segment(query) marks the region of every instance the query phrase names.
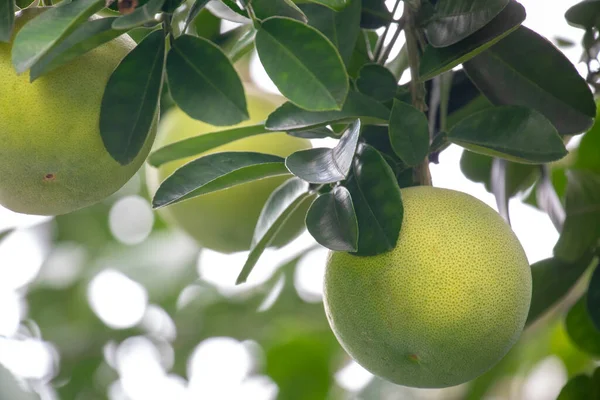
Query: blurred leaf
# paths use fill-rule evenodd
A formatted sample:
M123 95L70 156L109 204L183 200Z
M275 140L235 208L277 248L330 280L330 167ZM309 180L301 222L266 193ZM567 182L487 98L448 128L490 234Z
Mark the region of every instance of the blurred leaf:
M589 170L595 172L596 174L600 174L600 157L598 157L598 149L600 149L600 108L598 108L598 114L594 123L594 124L590 130L584 134L578 147L575 153L576 155L575 168Z
M466 104L451 112L449 112L447 119L447 128L448 130L468 116L485 109L493 107L493 106L483 95L479 95L472 100L467 102ZM450 104L457 97L452 90L450 97Z
M534 189L538 207L547 214L558 232L563 231L564 221L566 216L564 208L551 179L551 169L546 165L541 166L541 176Z
M391 21L393 17L387 7L384 0L362 0L362 8L360 24L361 28L374 30L382 27L386 25Z
M356 254L362 256L370 256L382 253L394 248L398 239L404 213L400 191L395 175L385 160L379 152L369 145L361 145L353 162L352 174L345 185L351 193L358 222L359 232L358 250Z
M79 0L68 3L62 3L58 6L50 8L25 24L17 34L11 51L13 64L17 73L25 72L53 47L58 44L61 40L75 30L79 24L86 20L95 13L104 7L104 0Z
M347 64L347 71L350 77L355 80L357 79L360 70L364 65L373 63L371 58L373 57L372 50L376 44L378 36L375 31L371 31L361 30L358 37L349 61Z
M125 33L123 30L116 30L112 28L112 24L116 17L107 17L83 22L70 34L66 37L43 56L31 67L30 74L30 79L32 81L60 66L65 64L95 48Z
M548 118L561 135L581 133L592 125L596 112L594 100L588 85L568 59L546 39L525 27L521 27L487 50L464 64L466 72L483 94L495 105L519 105L533 108ZM540 70L539 65L545 65L544 69Z
M360 118L364 124L377 123L385 123L388 121L390 112L387 108L373 99L357 92L350 91L341 111L328 111L316 112L304 110L289 102L285 103L272 113L268 117L265 125L268 130L275 131L281 131L304 130L308 128L320 127L340 122L348 122Z
M284 18L274 17L263 21L256 35L255 43L261 61L266 71L283 95L295 104L307 110L317 111L340 110L344 104L349 88L348 77L342 59L333 45L322 33L311 27L295 20ZM303 82L299 86L296 82Z
M293 131L288 132L289 135L296 137L307 138L307 139L324 138L330 137L333 138L340 138L337 134L326 127L318 127L316 128L310 128L305 130Z
M577 347L586 352L597 357L600 356L600 332L595 327L587 311L586 302L586 296L584 295L572 307L568 313L566 319L566 330L571 340Z
M0 0L0 42L9 42L12 36L12 34L14 23L15 4L14 0Z
M178 169L161 183L153 199L153 207L158 208L170 205L188 199L254 180L273 176L284 175L288 173L285 167L283 158L268 154L249 152L220 152L201 157L186 164Z
M309 0L315 3L326 7L333 11L339 12L344 10L347 9L349 1L343 0Z
M510 198L507 192L507 171L508 161L503 159L495 158L494 157L491 168L491 175L490 179L492 192L495 198L499 214L503 217L508 224L510 224L509 202Z
M187 32L189 26L204 8L210 0L195 0L191 7L184 24L184 28L183 28L182 32Z
M319 148L297 151L286 158L286 166L291 173L308 182L320 184L333 183L346 179L350 170L360 134L361 126L360 120L356 120L347 130L338 143L334 148Z
M164 12L168 13L173 14L177 8L183 4L186 0L164 0L164 5L163 5L161 10Z
M566 13L565 17L568 23L576 27L587 29L598 27L600 14L600 0L583 0L569 8Z
M188 35L183 35L174 41L167 57L167 74L171 95L179 107L191 117L215 126L228 126L237 124L249 118L243 85L235 69L227 57L216 45L205 39Z
M592 392L592 381L590 377L585 375L577 375L569 380L566 384L562 389L557 398L557 400L588 400L594 397L590 397Z
M358 91L381 102L385 102L393 99L397 90L397 82L395 77L388 69L381 65L377 64L367 64L360 69L358 78L356 84Z
M221 1L217 0L210 0L205 7L214 15L222 19L228 20L237 23L246 24L251 22L246 12L239 7L233 0L225 0Z
M588 287L587 300L586 304L588 313L593 323L598 331L600 331L600 268L596 267L594 271Z
M248 126L230 129L199 135L170 144L157 150L151 154L148 160L149 164L155 167L158 167L168 162L200 154L217 147L240 139L268 132L262 123Z
M454 143L479 153L495 156L522 163L543 163L557 160L565 156L567 152L563 143L556 130L544 116L534 110L516 106L500 106L480 111L462 120L451 129L447 138Z
M597 244L600 237L600 177L589 172L572 170L567 172L568 181L565 207L566 217L562 233L554 249L554 255L567 261L576 260Z
M358 239L358 224L350 192L344 186L337 186L331 192L320 195L312 204L306 216L306 225L309 232L318 243L325 247L335 251L357 251Z
M165 2L165 0L150 0L141 7L137 7L134 11L129 14L118 17L112 24L112 28L116 30L127 30L144 24L150 22L155 21L155 15L159 13Z
M230 59L232 63L234 63L250 52L254 47L254 42L256 34L256 31L252 25L247 24L226 32L215 39L214 41Z
M435 47L430 45L426 47L421 60L419 73L421 81L426 81L467 61L493 45L518 28L525 19L526 13L524 7L515 1L511 1L491 22L475 33L452 45L447 47Z
M1 244L3 240L12 233L13 233L15 229L5 229L7 230L0 231L0 242Z
M414 166L424 161L429 151L429 131L427 117L420 111L413 106L394 99L389 124L389 134L392 147L397 156L409 166Z
M113 158L122 165L128 164L135 159L146 141L156 117L161 89L162 88L165 53L165 38L162 30L158 30L145 37L143 41L127 54L109 78L102 100L100 115L100 131L105 147Z
M245 282L261 255L291 215L310 194L308 183L298 178L291 178L278 187L269 197L262 210L255 228L249 255L235 283L240 284Z
M510 0L439 0L435 7L435 12L433 17L426 25L425 31L428 39L432 46L437 47L445 47L456 43L479 30L491 21L506 7Z
M278 16L279 17L288 17L302 22L306 22L307 18L302 11L295 3L290 0L252 0L252 6L257 17L262 20L272 17Z

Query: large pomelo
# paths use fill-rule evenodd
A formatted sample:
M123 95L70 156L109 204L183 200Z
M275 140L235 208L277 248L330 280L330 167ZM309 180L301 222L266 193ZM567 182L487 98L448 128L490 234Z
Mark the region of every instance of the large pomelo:
M290 176L278 176L239 185L178 203L159 210L166 220L181 228L196 240L201 246L224 253L249 250L255 226L263 206L271 193ZM271 154L285 157L298 150L310 148L310 141L290 136L284 133L268 133L249 137L223 145L202 154L230 151L251 151ZM212 126L192 118L175 106L163 116L159 125L156 143L157 148L194 136L233 128ZM246 88L247 101L250 119L236 126L244 126L262 122L277 107L279 99L259 91L248 84ZM297 212L291 216L274 240L273 245L278 247L286 244L299 235L304 228L304 216L309 203L305 202ZM150 193L155 193L160 183L182 165L200 156L200 155L164 164L157 169L148 167L146 173Z
M64 214L100 201L118 190L137 172L150 150L156 129L153 127L144 147L135 160L126 166L121 165L113 159L105 149L99 130L100 107L104 89L111 74L123 58L134 47L134 42L125 35L97 48L60 67L30 83L28 73L17 75L11 63L12 43L0 43L0 140L0 204L14 211L28 214L51 215ZM16 19L15 33L27 22L42 12L39 8L21 10Z
M356 361L374 374L401 385L429 388L453 386L473 379L488 370L502 358L517 341L524 327L531 301L531 272L525 253L511 229L493 209L469 195L451 190L428 187L403 188L402 195L405 210L400 237L394 250L377 256L361 257L339 252L330 253L326 270L324 292L325 309L333 331L344 348Z

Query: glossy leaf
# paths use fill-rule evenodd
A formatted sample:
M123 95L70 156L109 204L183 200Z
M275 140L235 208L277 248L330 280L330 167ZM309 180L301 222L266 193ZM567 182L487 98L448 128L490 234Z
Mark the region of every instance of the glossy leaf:
M182 32L184 32L185 33L192 22L204 8L210 0L195 0L191 7L189 12L186 18Z
M448 134L448 139L453 142L473 151L522 163L543 163L557 160L565 156L567 152L561 139L552 125L544 116L534 110L515 106L503 106L486 109L478 112L464 119L453 127Z
M349 88L348 77L341 57L331 42L321 33L315 29L293 19L274 17L263 21L256 35L255 43L258 54L263 65L269 76L284 96L292 102L305 110L320 111L341 109L347 96Z
M496 17L508 4L510 0L439 0L436 5L434 17L427 23L425 31L430 44L436 47L446 47L458 42L482 28Z
M361 145L353 163L351 176L345 185L348 189L352 197L359 228L358 250L355 255L364 256L373 256L393 249L397 243L404 213L400 191L396 178L392 170L380 153L372 147L367 145Z
M216 45L205 39L188 35L183 35L175 40L167 57L167 74L170 92L174 100L181 109L191 117L216 126L227 126L237 124L249 118L243 85L235 69L227 57Z
M14 0L0 0L0 42L9 42L11 38L14 24L14 20L15 6Z
M162 30L157 30L150 34L127 55L116 68L109 79L102 99L100 115L100 131L105 147L113 158L123 166L135 159L145 142L155 120L163 81L165 50L164 34Z
M577 259L600 241L600 176L584 171L571 170L567 172L568 181L565 206L566 217L562 233L554 249L555 256L568 261Z
M583 0L569 8L565 14L565 17L568 23L574 26L586 29L590 29L598 26L599 22L598 19L600 16L600 0Z
M397 90L397 81L393 74L386 68L378 64L367 64L360 69L358 78L356 82L356 87L360 92L381 102L385 102L394 98Z
M420 64L420 80L425 81L453 68L458 65L472 58L496 43L518 28L525 19L526 15L525 8L517 2L511 1L491 22L476 32L462 40L450 46L444 47L436 47L429 45L425 48Z
M286 166L291 173L308 182L321 184L334 183L346 179L348 175L357 146L361 128L360 120L357 121L351 125L334 148L318 148L303 150L294 153L287 157L285 162Z
M547 40L529 29L522 26L484 52L463 65L469 77L487 98L496 105L519 105L535 109L548 118L561 135L581 133L590 127L596 114L596 109L592 94L587 84L567 58ZM540 69L541 64L544 68Z
M344 186L338 186L328 193L320 195L312 204L308 211L306 218L306 225L309 232L318 243L331 250L338 251L352 252L357 251L358 241L358 224L350 192Z
M578 375L571 378L565 385L561 390L556 400L587 400L591 399L592 387L592 381L590 377L585 375Z
M389 125L389 134L392 147L396 155L409 166L414 166L422 162L428 154L429 148L429 132L427 116L411 105L394 99Z
M290 216L309 195L309 184L297 178L291 178L285 182L272 193L266 203L260 215L255 229L249 256L240 273L236 281L236 284L244 283L254 267L260 256L273 239Z
M31 81L63 65L97 47L125 33L125 31L112 29L112 24L116 17L107 17L83 22L70 34L38 60L31 68L30 73L30 77Z
M305 130L305 129L325 126L334 123L345 122L349 122L360 117L364 124L375 123L385 123L388 121L390 112L385 106L371 98L362 94L351 91L341 111L335 111L313 112L304 110L289 102L285 103L272 113L269 116L265 124L266 128L272 131L282 131Z
M289 135L296 137L304 138L308 139L325 138L329 137L334 138L340 138L337 134L328 128L326 127L319 127L315 128L310 128L305 130L293 131L288 132Z
M186 164L177 170L162 182L153 199L153 208L159 208L205 194L224 189L247 182L268 177L288 174L283 158L268 154L249 152L220 152L201 157Z
M600 331L596 329L588 313L586 305L586 297L584 294L572 307L568 313L565 321L567 333L573 343L581 350L594 356L600 356Z
M257 17L262 20L275 16L292 18L299 21L306 22L308 17L298 7L295 3L290 0L252 0L252 6Z
M132 13L118 17L112 24L113 29L118 30L127 30L144 24L150 22L155 21L155 15L160 12L165 0L150 0L141 7L137 7Z
M597 330L600 331L600 268L596 268L593 274L589 284L587 298L587 310L589 315Z
M82 22L104 7L104 0L78 0L52 7L24 25L16 35L12 49L12 62L18 74L27 70L33 65L46 53L74 30Z
M392 20L392 16L386 5L384 0L362 0L362 8L360 26L365 29L372 29L372 30L380 28L388 24Z
M168 145L157 150L151 154L148 160L149 164L155 167L158 167L168 162L200 154L217 147L243 138L269 132L265 128L263 123L255 125L247 126L203 134L176 142Z

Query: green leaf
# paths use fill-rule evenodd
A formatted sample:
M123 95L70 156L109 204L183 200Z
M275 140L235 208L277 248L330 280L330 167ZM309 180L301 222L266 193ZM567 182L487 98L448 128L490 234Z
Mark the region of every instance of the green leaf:
M598 114L592 127L582 138L576 152L575 168L592 171L600 175L600 157L598 157L598 149L600 149L600 108L598 108Z
M356 151L361 128L360 120L357 121L351 125L334 148L317 148L298 151L287 157L285 162L286 166L291 173L308 182L321 184L334 183L346 179L350 170L353 158Z
M247 137L270 132L265 129L264 124L257 124L255 125L247 126L214 132L200 135L179 141L168 145L157 150L151 154L148 160L149 164L155 167L158 167L168 162L200 154L222 145Z
M157 30L150 34L127 55L116 68L109 79L102 99L100 115L100 131L105 147L113 158L121 164L126 165L135 159L145 142L156 116L162 86L165 54L165 42L163 30Z
M155 15L160 12L165 0L150 0L141 7L137 7L132 13L118 17L113 23L112 27L116 30L127 30L144 24L150 22L155 21Z
M547 117L562 135L580 133L587 130L592 124L597 111L592 94L587 84L567 58L547 40L529 29L522 26L490 48L464 64L465 71L478 88L494 105L519 105L533 108ZM541 64L544 68L540 69Z
M396 155L409 166L414 166L422 162L429 152L429 131L427 117L420 111L413 106L394 99L389 124L389 132L391 145Z
M123 30L116 30L112 28L112 24L116 17L107 17L83 22L70 34L38 60L31 68L30 73L30 78L32 82L39 77L63 65L93 49L125 33Z
M304 200L310 196L309 188L309 184L298 178L291 178L285 182L272 193L263 208L260 215L255 229L249 256L240 273L235 284L240 284L245 282L261 255L288 219Z
M560 232L563 230L564 222L566 215L563 205L552 180L552 173L551 169L548 165L544 165L540 168L541 176L533 190L535 192L536 204L541 210L547 214L557 231Z
M531 304L527 320L527 325L531 324L561 300L572 288L588 268L592 259L591 254L586 254L585 256L573 263L566 262L557 258L549 258L535 263L531 266L532 280L532 295Z
M237 124L249 118L243 85L235 69L227 57L216 45L205 39L188 35L183 35L175 40L167 57L167 75L171 94L174 100L181 109L191 117L216 126L228 126Z
M557 400L587 400L591 399L592 387L592 381L590 377L585 375L577 375L569 380L562 389L557 398Z
M385 102L394 98L397 90L397 81L393 74L388 69L381 65L377 64L367 64L362 67L359 72L359 76L356 82L356 86L358 91L381 102Z
M317 4L305 4L299 5L308 18L308 24L322 32L333 44L338 50L346 66L349 65L355 46L360 33L361 0L350 0L344 8L338 12L332 10ZM332 0L337 3L342 3L342 0Z
M362 0L362 8L360 26L365 29L375 30L386 25L391 21L393 16L386 6L385 0Z
M262 20L275 16L292 18L299 21L306 22L308 18L296 4L290 0L252 0L252 6L257 17Z
M591 279L589 284L586 304L588 313L596 329L600 331L600 268L597 267L594 271Z
M598 27L600 14L600 0L584 0L568 9L565 15L567 22L571 25L582 28L587 29Z
M14 25L14 21L15 5L14 0L0 0L0 42L10 42Z
M360 145L352 166L352 174L345 185L348 189L352 197L358 222L359 230L358 250L355 254L361 256L373 256L393 249L396 245L399 235L404 212L400 191L396 178L392 170L379 152L369 145Z
M228 20L237 23L246 24L251 22L245 10L241 9L233 0L224 0L220 1L209 1L205 7L214 15L222 19Z
M426 81L467 61L496 43L518 28L525 19L526 15L525 9L521 4L511 1L491 22L473 34L458 42L450 46L444 47L436 47L428 45L423 53L420 65L420 81Z
M296 137L304 138L308 139L327 138L329 137L334 138L340 138L337 134L326 127L318 127L316 128L310 128L305 130L293 131L288 132L289 135Z
M569 311L566 318L566 331L571 340L579 349L596 357L600 356L600 332L595 327L587 311L586 302L586 295L583 295Z
M25 72L53 47L58 44L61 40L75 30L80 23L86 20L96 12L103 8L105 0L78 0L67 3L63 3L58 6L50 8L24 25L17 34L12 49L12 62L17 73Z
M248 53L254 48L254 43L256 32L252 24L247 24L226 32L215 39L214 43L218 45L229 58L233 64L234 63Z
M247 182L268 177L288 174L283 158L268 154L249 152L220 152L201 157L186 164L177 170L162 182L153 199L153 208L159 208L205 194L224 189Z
M310 128L320 127L339 122L350 122L360 117L364 124L379 123L387 123L389 118L390 112L385 106L371 98L362 94L351 91L348 96L341 111L334 111L314 112L304 110L289 102L285 103L272 113L268 117L265 125L268 130L275 131L283 131L304 130Z
M309 0L315 3L324 6L330 9L330 10L339 12L345 9L347 9L348 5L351 1L341 0Z
M342 59L333 45L322 33L311 27L293 19L274 17L263 21L256 35L255 44L261 61L269 76L284 96L303 109L314 111L337 110L341 109L347 96L349 88L348 77Z
M464 119L453 127L448 134L448 139L452 142L479 153L495 156L522 163L544 163L557 160L565 156L567 152L561 139L552 125L544 116L534 110L516 106L501 106L482 110Z
M192 6L191 7L184 24L184 28L181 32L187 32L188 28L192 22L204 8L210 0L195 0Z
M447 47L460 41L482 28L491 21L506 7L510 0L439 0L436 5L434 17L427 23L425 31L430 44L436 47Z
M344 186L337 186L331 192L320 195L312 204L308 211L306 218L306 223L307 229L316 241L323 246L331 250L336 251L355 252L358 248L358 224L350 192Z

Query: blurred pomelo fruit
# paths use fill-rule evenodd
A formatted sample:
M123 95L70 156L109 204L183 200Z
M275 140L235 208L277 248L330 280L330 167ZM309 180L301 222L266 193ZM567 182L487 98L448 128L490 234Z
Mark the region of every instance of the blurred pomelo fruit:
M453 386L475 378L488 370L500 360L518 340L526 321L531 299L531 272L525 253L511 229L493 209L469 195L451 190L428 187L415 187L401 190L405 211L400 237L394 250L377 256L362 257L340 252L330 252L325 277L325 309L332 328L343 347L357 362L376 375L401 385L428 388Z
M191 236L203 247L225 253L249 250L255 226L264 204L272 192L291 176L279 176L246 183L181 202L159 210L166 220L181 228ZM310 148L310 141L293 137L283 133L268 133L249 137L223 145L202 154L230 151L251 151L271 154L285 157L298 150ZM180 109L175 106L164 114L159 125L156 143L157 148L188 138L202 134L228 129L233 127L216 127L191 118ZM237 127L250 125L262 122L279 105L274 97L257 91L247 84L246 90L250 119L241 123ZM277 247L283 246L298 236L304 228L304 218L308 202L304 202L302 206L290 217L272 244ZM147 168L147 179L150 192L155 193L160 183L182 165L200 156L200 155L167 163L157 168Z
M99 130L100 106L105 87L112 72L123 58L134 47L134 42L125 35L99 47L58 68L30 83L28 73L17 75L11 63L12 43L0 43L0 140L0 204L14 211L28 214L51 215L64 214L95 203L116 192L136 173L148 154L156 131L154 126L144 147L136 159L126 166L121 165L113 159L105 149ZM20 11L16 19L15 34L27 22L42 12L38 7Z

